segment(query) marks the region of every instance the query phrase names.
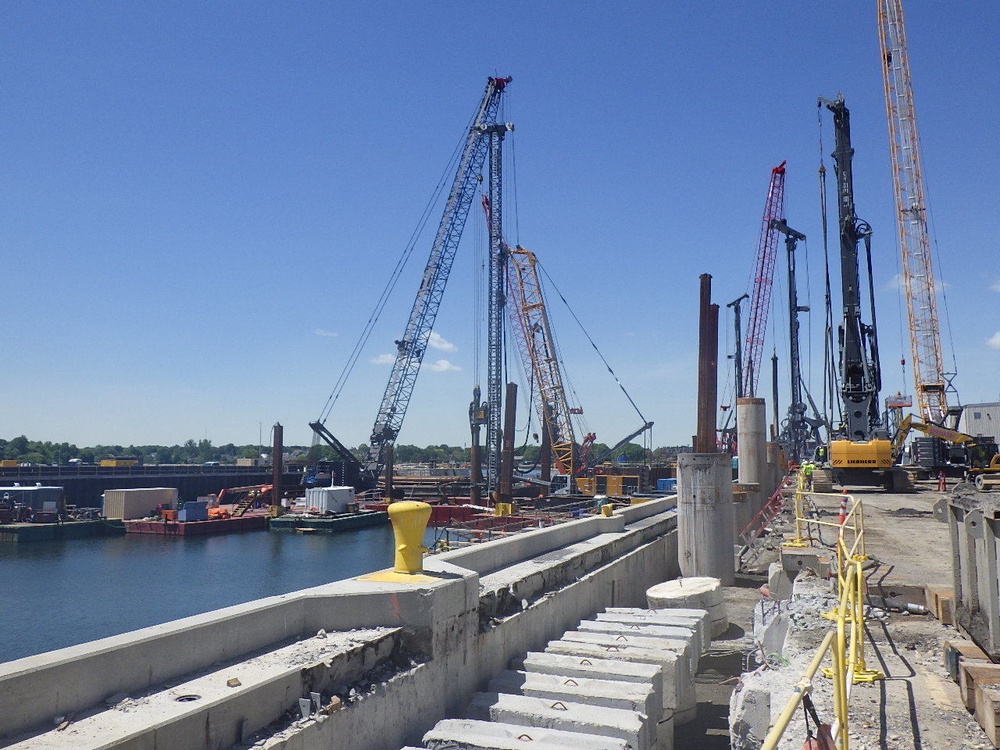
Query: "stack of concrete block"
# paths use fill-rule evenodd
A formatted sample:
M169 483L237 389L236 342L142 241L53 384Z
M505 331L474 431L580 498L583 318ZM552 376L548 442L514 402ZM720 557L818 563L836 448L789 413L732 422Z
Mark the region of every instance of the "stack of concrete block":
M545 652L529 652L489 682L488 691L474 696L467 710L467 719L441 721L423 737L425 747L440 750L515 750L529 743L538 750L579 749L673 750L673 726L692 720L698 711L694 680L700 655L709 647L711 623L709 611L692 609L650 610L634 608L610 608L546 645Z
M641 626L645 625L671 627L681 627L693 631L692 646L694 653L699 655L707 652L712 639L707 611L703 609L672 608L668 609L618 608L609 608L596 616L596 621L609 621L627 623Z

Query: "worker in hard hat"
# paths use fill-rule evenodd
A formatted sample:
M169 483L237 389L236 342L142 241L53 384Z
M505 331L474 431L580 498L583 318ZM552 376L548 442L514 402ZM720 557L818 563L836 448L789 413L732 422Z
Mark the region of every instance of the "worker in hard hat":
M812 475L816 465L811 461L807 461L802 464L801 470L804 475L807 489L812 490Z

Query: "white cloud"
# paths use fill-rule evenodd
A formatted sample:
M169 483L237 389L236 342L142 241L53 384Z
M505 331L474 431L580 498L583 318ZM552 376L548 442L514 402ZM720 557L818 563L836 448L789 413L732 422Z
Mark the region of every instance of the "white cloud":
M993 291L1000 292L1000 281L997 281L990 285L990 289Z
M896 273L884 286L884 290L905 290L905 285L904 280L901 273ZM937 293L941 293L943 290L947 290L952 288L950 284L936 277L934 282ZM998 282L998 288L1000 288L1000 282Z
M424 365L430 372L460 372L462 369L458 366L445 359L440 359L432 363Z
M428 344L431 348L446 352L456 352L457 348L454 344L448 341L435 332L431 331Z
M901 274L897 273L885 284L884 289L890 290L889 289L895 290L904 289L904 284L903 279Z
M314 332L317 336L334 338L339 336L339 333L325 330L326 329L317 328Z
M385 354L380 354L370 360L370 363L378 365L385 364L392 364L395 362L395 358L392 354L384 353Z
M998 331L986 341L987 346L991 348L1000 350L1000 331Z

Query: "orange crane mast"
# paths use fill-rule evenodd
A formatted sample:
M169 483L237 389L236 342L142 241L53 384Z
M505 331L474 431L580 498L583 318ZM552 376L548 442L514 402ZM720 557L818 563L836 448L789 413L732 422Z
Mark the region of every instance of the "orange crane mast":
M944 369L937 308L936 290L928 226L921 157L901 0L878 0L878 25L896 209L897 227L901 253L913 372L918 408L923 420L943 425L946 419L954 426L961 414L961 407L949 408L946 394L951 385Z
M546 309L542 286L536 270L537 259L534 253L518 246L509 249L508 264L508 295L514 306L510 316L515 320L512 327L523 361L530 364L538 393L536 401L544 428L548 432L553 454L559 473L573 476L577 467L574 460L575 438L570 416L574 410L569 407L562 381L560 365Z

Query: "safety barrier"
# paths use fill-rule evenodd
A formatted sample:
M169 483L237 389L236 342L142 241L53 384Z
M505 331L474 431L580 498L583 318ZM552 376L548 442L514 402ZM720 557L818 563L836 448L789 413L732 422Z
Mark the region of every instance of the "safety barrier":
M785 479L750 522L739 534L740 547L737 555L738 571L743 572L753 565L762 553L770 527L775 518L783 511L785 502L783 492L787 478Z
M829 651L831 656L830 665L822 671L832 681L835 721L830 728L830 739L839 750L849 750L849 704L853 685L884 679L885 675L867 667L865 660L865 593L864 563L869 559L865 551L864 516L863 503L845 492L841 494L808 493L840 500L841 507L837 522L805 517L801 509L806 491L801 477L795 497L796 538L789 546L804 546L810 537L809 525L834 528L837 533L835 572L837 581L838 605L824 616L836 624L826 636L803 677L796 683L793 695L765 739L762 750L773 750L781 739L799 705L808 700L814 675ZM814 746L824 748L822 736Z

